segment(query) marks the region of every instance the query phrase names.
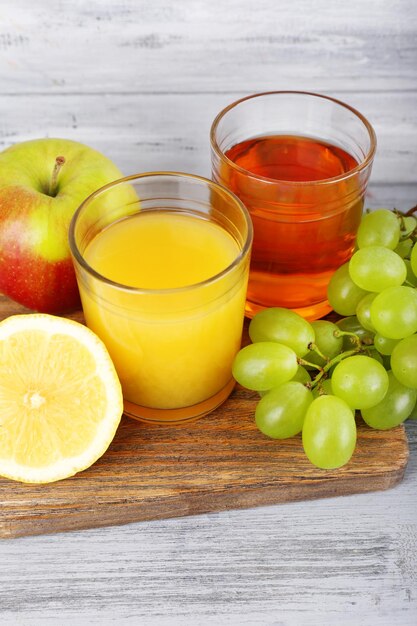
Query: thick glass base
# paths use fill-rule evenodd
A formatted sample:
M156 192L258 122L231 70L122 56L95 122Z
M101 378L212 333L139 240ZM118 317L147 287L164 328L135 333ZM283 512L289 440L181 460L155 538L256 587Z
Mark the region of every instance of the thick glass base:
M305 307L300 307L296 308L290 307L285 308L290 308L307 320L311 321L322 318L330 312L332 308L327 300L312 304ZM251 319L259 312L269 307L264 306L260 304L247 301L245 307L245 315ZM277 304L274 306L285 306Z
M165 425L184 425L196 420L212 412L226 400L232 391L235 385L234 379L231 379L224 388L221 389L218 393L206 400L192 406L174 409L162 409L140 406L126 400L124 402L124 415L148 424Z

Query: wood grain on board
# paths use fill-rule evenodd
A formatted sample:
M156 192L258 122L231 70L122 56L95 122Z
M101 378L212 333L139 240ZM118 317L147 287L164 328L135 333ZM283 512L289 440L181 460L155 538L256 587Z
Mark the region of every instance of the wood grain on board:
M10 537L126 523L134 521L173 517L277 503L386 489L395 485L402 479L408 459L407 439L402 426L390 431L375 431L360 423L356 451L351 461L343 468L333 471L319 470L309 463L303 452L300 436L282 441L274 441L263 436L255 426L253 416L258 397L256 393L237 388L228 400L212 414L190 425L181 427L148 426L124 417L110 448L91 468L69 479L48 485L26 485L0 478L0 537ZM26 312L23 308L0 296L0 319L16 313ZM70 317L82 321L80 312Z

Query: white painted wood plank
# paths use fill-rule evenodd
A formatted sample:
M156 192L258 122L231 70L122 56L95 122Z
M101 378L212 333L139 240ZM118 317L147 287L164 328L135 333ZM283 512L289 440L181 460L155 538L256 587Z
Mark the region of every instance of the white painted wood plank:
M400 210L405 211L417 204L417 183L406 185L376 185L371 182L367 196L366 203L366 208L370 208L374 209L383 207L388 208L396 208Z
M0 93L64 92L68 93L105 92L202 92L243 91L250 92L273 89L343 90L390 91L416 89L417 37L417 6L414 0L351 0L347 2L330 2L326 0L246 0L99 0L58 0L54 2L26 0L8 0L0 4Z
M417 421L406 425L411 443L411 456L405 480L394 489L384 492L175 519L141 523L123 527L5 541L0 542L0 613L2 626L12 624L36 626L111 624L144 624L152 626L233 624L247 626L271 624L290 626L321 626L338 624L348 626L414 626L417 620L417 522Z
M209 131L212 120L218 111L237 97L232 94L202 94L174 95L170 94L128 95L113 94L108 96L90 95L79 96L66 95L26 97L4 96L0 98L0 147L4 148L13 143L37 137L48 136L67 137L90 145L102 151L116 162L125 174L143 171L170 169L210 175ZM383 99L379 94L351 92L344 99L361 110L374 125L378 136L378 150L371 181L376 185L403 184L417 184L417 92L406 94L400 99L394 94L385 94Z

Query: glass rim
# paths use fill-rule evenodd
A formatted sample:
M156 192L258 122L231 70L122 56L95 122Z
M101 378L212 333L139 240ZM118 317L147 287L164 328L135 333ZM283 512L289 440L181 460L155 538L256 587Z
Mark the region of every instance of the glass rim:
M229 166L236 171L246 176L258 181L267 183L293 186L320 185L328 184L345 180L365 169L372 161L375 155L377 141L376 134L372 126L365 116L352 106L342 101L327 95L312 92L292 90L278 90L276 91L269 91L251 94L235 101L225 107L217 114L212 123L210 130L210 142L213 150L221 160L226 161ZM358 165L346 172L334 177L312 181L296 181L276 179L257 175L241 167L227 157L218 144L216 134L220 121L233 109L238 107L243 102L257 98L276 95L295 95L310 96L330 101L350 111L359 118L367 130L370 138L370 146L369 150L362 161Z
M101 282L125 292L140 295L165 295L183 293L205 287L219 280L231 272L242 261L249 251L253 240L253 225L248 211L242 201L232 192L223 186L202 176L180 172L168 171L152 171L127 176L115 180L101 187L92 193L85 199L74 213L70 223L68 240L71 254L81 267L89 274ZM110 279L95 270L85 259L80 251L75 238L75 228L77 221L86 205L90 204L93 200L110 189L131 181L161 176L184 179L207 184L220 192L234 202L243 214L247 228L247 234L243 245L239 253L225 269L202 281L179 287L160 289L152 289L129 286Z

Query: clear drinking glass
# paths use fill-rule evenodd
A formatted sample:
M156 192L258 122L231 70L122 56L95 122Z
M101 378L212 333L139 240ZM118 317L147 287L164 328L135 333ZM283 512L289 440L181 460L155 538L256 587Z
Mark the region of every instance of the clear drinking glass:
M240 347L252 238L252 225L247 210L235 195L215 183L200 177L170 172L158 172L132 176L107 185L91 195L74 214L70 229L70 242L86 323L105 343L113 360L123 388L126 414L143 421L157 423L177 423L198 418L210 412L227 398L234 386L231 370L232 362ZM149 236L157 238L150 245L158 247L162 230L169 224L174 237L173 244L180 243L184 236L184 218L194 218L186 228L198 227L198 232L216 226L215 234L233 240L233 257L227 267L203 281L174 288L142 288L115 281L100 273L89 255L91 242L104 233L109 238L106 253L111 253L123 271L124 256L123 241L111 239L112 228L124 220L145 219L156 227ZM205 253L212 257L222 252L216 241ZM150 276L154 268L149 267Z
M250 317L265 307L278 306L292 308L308 319L317 319L330 310L326 295L327 285L334 271L353 254L355 236L361 217L365 193L376 148L376 137L371 125L357 110L333 98L305 92L269 92L246 97L226 107L214 120L211 131L212 178L227 187L240 198L249 210L254 225L254 238L246 310Z

